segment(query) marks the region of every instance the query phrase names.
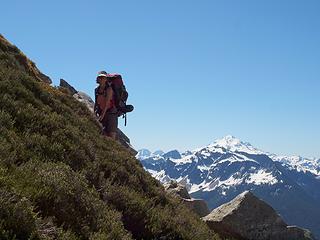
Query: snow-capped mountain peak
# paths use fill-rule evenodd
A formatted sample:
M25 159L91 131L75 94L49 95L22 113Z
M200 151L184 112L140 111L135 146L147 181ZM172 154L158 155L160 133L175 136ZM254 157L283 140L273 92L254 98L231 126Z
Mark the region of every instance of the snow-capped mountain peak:
M143 159L154 158L161 158L164 154L165 153L161 150L158 150L152 153L150 150L146 149L140 149L137 154L136 157L137 158L141 160Z
M138 152L136 156L138 159L145 159L150 157L151 156L151 152L147 149L142 149L138 150Z
M247 142L243 142L239 139L231 135L228 135L223 138L215 141L207 147L210 148L223 148L229 151L234 152L245 152L251 154L264 154L264 152L254 147L249 143Z

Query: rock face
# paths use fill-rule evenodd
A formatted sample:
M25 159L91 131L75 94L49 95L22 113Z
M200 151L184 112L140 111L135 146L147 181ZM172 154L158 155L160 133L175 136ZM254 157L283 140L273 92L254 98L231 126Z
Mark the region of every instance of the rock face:
M137 152L130 143L130 140L118 127L117 132L117 137L119 142L124 146L134 155L138 154L137 153Z
M68 89L75 99L76 99L84 104L85 104L92 114L94 114L94 102L91 98L90 96L83 92L78 91L65 80L64 79L60 79L60 87L62 87ZM118 128L117 135L117 140L131 152L135 155L137 154L137 152L132 146L130 143L130 139Z
M293 226L288 226L276 212L273 208L255 196L250 191L246 191L241 194L231 201L215 209L208 215L202 218L209 227L219 233L223 233L232 237L243 239L256 240L265 240L269 239L276 240L284 240L288 239L293 240L299 240L314 239L309 231Z
M171 182L169 183L164 185L165 189L167 192L178 196L184 199L191 199L190 195L188 193L187 189L182 185L175 182Z
M62 87L67 88L71 93L73 95L77 93L78 91L73 87L66 81L64 79L60 79L60 85L59 83L60 87Z
M209 214L209 210L205 201L201 199L195 199L191 198L187 191L187 189L182 185L178 184L175 182L170 182L170 183L163 185L165 186L165 190L169 193L178 196L182 200L184 204L201 217L205 216Z

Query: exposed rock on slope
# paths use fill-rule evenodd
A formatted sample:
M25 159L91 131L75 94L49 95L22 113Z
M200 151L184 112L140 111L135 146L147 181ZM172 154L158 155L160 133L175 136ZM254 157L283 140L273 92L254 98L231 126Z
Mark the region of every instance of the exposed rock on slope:
M177 196L182 200L184 204L201 217L205 216L210 213L207 205L205 201L201 199L197 199L191 198L187 191L187 189L182 185L178 184L175 182L170 182L172 183L165 184L165 190L169 193Z
M184 199L191 199L191 198L186 188L182 185L172 181L172 182L165 184L164 183L165 190L169 193L173 194L180 197Z
M73 87L65 80L64 79L60 79L60 83L59 86L62 87L63 87L69 90L72 95L76 94L78 91Z
M94 102L91 98L90 96L83 92L77 91L74 95L73 93L73 97L76 99L80 102L84 103L90 111L92 113L94 113Z
M59 86L65 88L69 91L72 96L80 102L84 103L90 111L92 114L94 111L94 102L88 94L78 91L65 80L64 79L60 79L60 83Z
M274 210L272 207L256 197L248 191L246 191L231 201L215 209L208 215L202 219L213 229L218 232L235 237L252 240L266 240L270 239L275 240L308 240L313 239L310 232L293 226L288 226Z

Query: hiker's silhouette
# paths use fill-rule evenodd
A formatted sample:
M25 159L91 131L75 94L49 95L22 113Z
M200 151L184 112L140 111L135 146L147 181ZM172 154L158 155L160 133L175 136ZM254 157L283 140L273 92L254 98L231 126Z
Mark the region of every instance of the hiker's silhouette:
M116 139L118 124L118 117L122 115L125 119L125 126L126 124L126 113L133 111L133 105L127 105L126 103L128 96L128 92L127 92L120 74L111 74L104 71L99 71L98 75L96 80L99 85L95 90L95 104L94 109L97 116L99 120L103 126L103 135Z

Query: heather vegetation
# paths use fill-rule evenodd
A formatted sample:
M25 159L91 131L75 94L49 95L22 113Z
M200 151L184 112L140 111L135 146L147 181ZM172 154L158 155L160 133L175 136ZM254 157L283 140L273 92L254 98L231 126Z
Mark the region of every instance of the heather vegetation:
M99 126L86 107L72 98L66 89L55 88L40 80L42 75L32 68L36 66L30 61L15 47L0 37L0 239L219 239L199 218L176 199L165 194L163 187L144 170L139 162L124 148L119 144L101 136Z

